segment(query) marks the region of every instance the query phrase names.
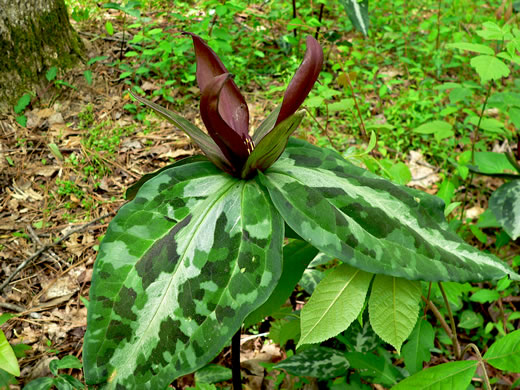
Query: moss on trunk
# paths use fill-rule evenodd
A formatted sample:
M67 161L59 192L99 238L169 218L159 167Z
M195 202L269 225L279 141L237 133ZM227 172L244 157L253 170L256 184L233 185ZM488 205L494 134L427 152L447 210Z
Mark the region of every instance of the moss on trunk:
M0 113L8 112L23 93L29 91L34 92L44 79L46 71L52 66L60 68L68 68L80 59L83 46L80 39L70 25L67 11L63 0L0 0L0 65Z

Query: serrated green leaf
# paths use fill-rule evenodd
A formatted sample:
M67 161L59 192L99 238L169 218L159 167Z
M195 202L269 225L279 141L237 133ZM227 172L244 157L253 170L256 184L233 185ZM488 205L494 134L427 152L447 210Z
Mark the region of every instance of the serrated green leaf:
M323 280L319 283L310 299L303 308L301 314L301 337L298 345L321 342L335 336L348 328L357 317L363 306L368 288L373 275L343 264L326 274Z
M419 389L424 390L443 390L466 389L470 383L476 371L478 361L458 361L443 364L421 371L405 379L391 389L394 390L415 390Z
M24 94L24 95L20 97L15 107L14 106L14 111L17 115L18 114L22 113L29 104L31 100L31 95L29 94Z
M462 312L460 316L460 320L458 324L458 327L465 329L472 329L477 328L482 326L484 321L482 316L480 313L476 313L472 310L466 310Z
M274 368L279 369L283 369L293 375L300 376L306 376L315 377L323 379L333 378L345 374L349 367L349 363L343 353L334 349L318 346L313 346L292 356L277 364Z
M448 48L455 48L463 50L470 51L482 54L489 55L494 55L495 53L492 48L489 47L485 45L473 43L465 42L459 42L455 43L450 43L445 46Z
M111 223L99 249L92 282L83 357L85 377L88 385L106 382L106 389L124 388L155 389L165 388L173 379L202 367L217 355L240 327L245 317L268 299L280 276L282 259L283 221L256 180L240 181L222 172L209 161L187 164L166 170L143 185L134 200L122 207Z
M483 84L490 80L498 80L502 78L502 77L506 77L510 74L510 70L504 62L497 58L493 56L485 55L480 55L471 59L470 63L473 68L475 68L480 77Z
M407 343L403 346L401 355L404 358L405 366L410 374L414 374L423 369L423 362L429 362L431 357L430 349L434 348L434 342L435 334L432 325L427 320L420 318L411 334Z
M421 294L421 288L419 282L382 275L376 275L372 287L368 305L369 311L370 324L378 336L391 345L400 353L400 349L402 344L411 333L416 323L419 310L419 305Z
M20 370L17 359L12 348L11 347L3 331L0 329L0 367L11 375L18 376L20 375Z
M368 0L340 0L340 2L343 6L350 20L356 29L358 31L362 32L366 36L368 33L369 25L368 4Z
M394 385L401 376L402 376L397 369L390 364L382 357L371 353L347 352L345 355L350 364L351 368L361 370L361 375L365 377L369 377L373 378L373 382L382 384L388 386Z
M515 330L514 332L510 333L493 343L483 357L485 361L494 367L503 370L518 373L520 372L520 330Z
M520 277L505 264L493 256L479 251L463 241L455 234L449 231L443 214L444 204L439 198L405 187L396 185L348 162L334 151L313 146L301 140L291 140L282 157L263 174L259 173L260 180L268 188L272 201L286 222L299 236L325 253L364 271L415 280L439 280L466 281L499 279L508 274L516 281Z
M250 313L244 322L244 328L250 326L261 321L283 305L290 296L305 270L307 266L316 255L318 250L304 241L296 240L283 247L283 270L278 283L268 300L264 304L254 311Z
M495 216L497 221L514 241L520 236L520 180L513 180L498 188L491 196L489 200L489 207Z

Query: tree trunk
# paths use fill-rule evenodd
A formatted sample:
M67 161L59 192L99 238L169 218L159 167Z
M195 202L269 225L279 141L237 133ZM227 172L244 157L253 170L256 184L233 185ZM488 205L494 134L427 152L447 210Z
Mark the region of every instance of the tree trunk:
M64 0L0 0L0 113L4 113L10 110L22 94L27 91L33 91L41 83L48 68L52 66L64 68L74 64L81 55L82 43L70 24Z

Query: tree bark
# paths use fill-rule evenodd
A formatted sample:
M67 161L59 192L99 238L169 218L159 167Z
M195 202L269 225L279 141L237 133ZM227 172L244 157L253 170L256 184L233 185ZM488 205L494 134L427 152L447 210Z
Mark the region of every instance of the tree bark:
M48 68L55 65L59 68L65 68L71 66L80 58L83 47L82 43L70 24L64 0L0 0L0 113L4 113L10 110L23 93L29 91L34 92L37 86L41 84Z

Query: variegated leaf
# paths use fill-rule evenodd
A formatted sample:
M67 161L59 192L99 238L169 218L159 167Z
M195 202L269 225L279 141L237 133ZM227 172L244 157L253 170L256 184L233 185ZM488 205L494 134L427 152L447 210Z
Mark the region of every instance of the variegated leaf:
M504 184L493 193L489 201L489 207L502 227L510 236L515 241L520 235L520 179L516 179Z
M286 222L297 234L320 250L364 271L415 280L475 281L501 278L508 273L514 280L520 280L520 276L504 263L492 255L484 253L462 241L457 235L445 229L446 225L438 206L443 204L426 193L420 194L405 187L394 184L346 161L337 152L313 146L303 141L292 140L281 158L260 176L262 182L268 189L273 202Z
M220 171L209 162L195 162L166 170L144 184L133 201L123 207L111 223L102 244L95 264L84 349L85 378L88 384L105 383L107 389L164 389L174 378L193 371L207 363L221 350L240 327L245 317L269 297L281 273L281 257L284 223L266 194L255 180L240 181Z
M340 0L340 2L343 6L350 20L354 26L356 30L360 31L366 36L368 33L369 25L368 4L368 0Z
M277 364L275 368L280 369L284 369L293 375L300 376L307 376L325 379L332 378L345 374L349 367L349 363L342 352L331 348L317 346L313 346L292 356Z

